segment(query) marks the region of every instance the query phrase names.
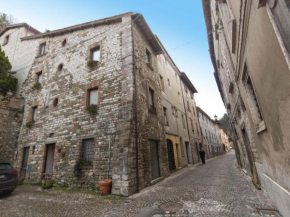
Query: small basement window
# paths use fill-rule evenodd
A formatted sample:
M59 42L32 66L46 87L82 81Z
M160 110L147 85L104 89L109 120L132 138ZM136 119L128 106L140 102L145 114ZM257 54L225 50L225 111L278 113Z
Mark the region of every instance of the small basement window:
M91 61L94 61L99 62L100 60L100 47L98 47L100 46L96 47L92 49L91 50Z
M46 43L42 43L41 45L40 43L39 50L39 55L44 55L45 53Z
M86 162L91 163L93 162L94 145L94 139L92 138L90 139L84 139L82 142L82 152L81 156Z

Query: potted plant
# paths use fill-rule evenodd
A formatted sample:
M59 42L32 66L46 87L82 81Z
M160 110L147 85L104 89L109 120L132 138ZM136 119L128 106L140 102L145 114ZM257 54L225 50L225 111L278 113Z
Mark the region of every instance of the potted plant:
M86 110L91 117L95 117L98 113L98 106L96 105L92 104L87 106Z
M43 173L42 176L42 188L45 189L51 188L53 186L53 182L54 182L51 175L47 173Z
M41 84L40 83L36 83L32 86L32 90L37 90L41 88Z
M112 181L111 179L104 179L106 180L99 181L98 184L100 186L100 190L103 194L107 195L111 193Z

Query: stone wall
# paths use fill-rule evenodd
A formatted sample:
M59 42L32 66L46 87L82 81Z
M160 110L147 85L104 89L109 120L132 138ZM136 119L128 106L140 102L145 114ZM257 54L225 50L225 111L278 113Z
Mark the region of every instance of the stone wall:
M1 122L0 129L0 159L9 161L9 162L13 163L17 146L18 137L22 123L23 115L24 99L11 96L0 96L0 118Z
M132 64L130 26L131 18L128 14L119 22L84 29L54 37L45 37L37 43L46 42L46 54L36 58L23 87L23 94L26 100L25 105L24 120L19 141L17 165L20 170L24 147L30 147L30 152L26 177L32 182L38 182L44 170L45 153L47 144L55 144L53 171L56 184L63 186L67 185L78 188L94 188L98 180L108 178L113 178L113 193L126 195L130 194L127 174L131 171L127 170L128 164L132 164L128 156L132 149L130 139L132 118L133 84ZM81 154L82 142L86 138L94 138L93 161L91 165L82 166L82 178L75 177L73 173L75 165ZM91 117L86 110L86 99L88 88L95 86L99 92L98 115ZM88 56L91 46L97 43L100 45L101 59L97 66L91 68L87 66ZM36 73L42 70L42 87L38 90L33 90L31 86L35 83ZM33 106L37 106L37 118L31 129L25 126L31 119ZM54 107L53 102L57 97L58 105ZM109 156L111 156L111 166L109 170ZM66 45L62 46L63 39L67 41ZM63 67L60 71L58 67L62 63ZM109 143L111 147L111 155L109 149Z
M165 139L164 119L163 112L161 89L159 83L159 75L157 69L157 62L156 55L136 25L134 27L134 47L136 67L137 85L137 104L138 122L137 126L138 138L138 151L139 171L140 189L144 188L152 183L150 157L150 140L157 141L158 145L160 174L161 177L165 177L169 175L168 157ZM148 102L149 87L154 91L154 101L156 112L149 110L149 100ZM151 54L151 65L146 64L146 48ZM135 172L134 163L131 167L133 175Z

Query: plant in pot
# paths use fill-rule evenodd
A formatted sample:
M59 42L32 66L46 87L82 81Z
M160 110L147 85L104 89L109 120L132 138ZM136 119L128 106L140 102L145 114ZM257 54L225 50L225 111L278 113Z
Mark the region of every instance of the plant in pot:
M52 179L52 175L51 175L47 173L43 173L42 176L42 188L45 189L51 188L53 186L54 180Z

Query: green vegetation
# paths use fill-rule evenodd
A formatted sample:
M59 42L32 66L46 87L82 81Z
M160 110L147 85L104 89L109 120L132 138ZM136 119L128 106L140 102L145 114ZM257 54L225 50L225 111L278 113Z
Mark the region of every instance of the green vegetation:
M88 105L86 109L86 110L91 117L95 117L98 113L98 107L99 106L95 105L91 104L93 105Z

